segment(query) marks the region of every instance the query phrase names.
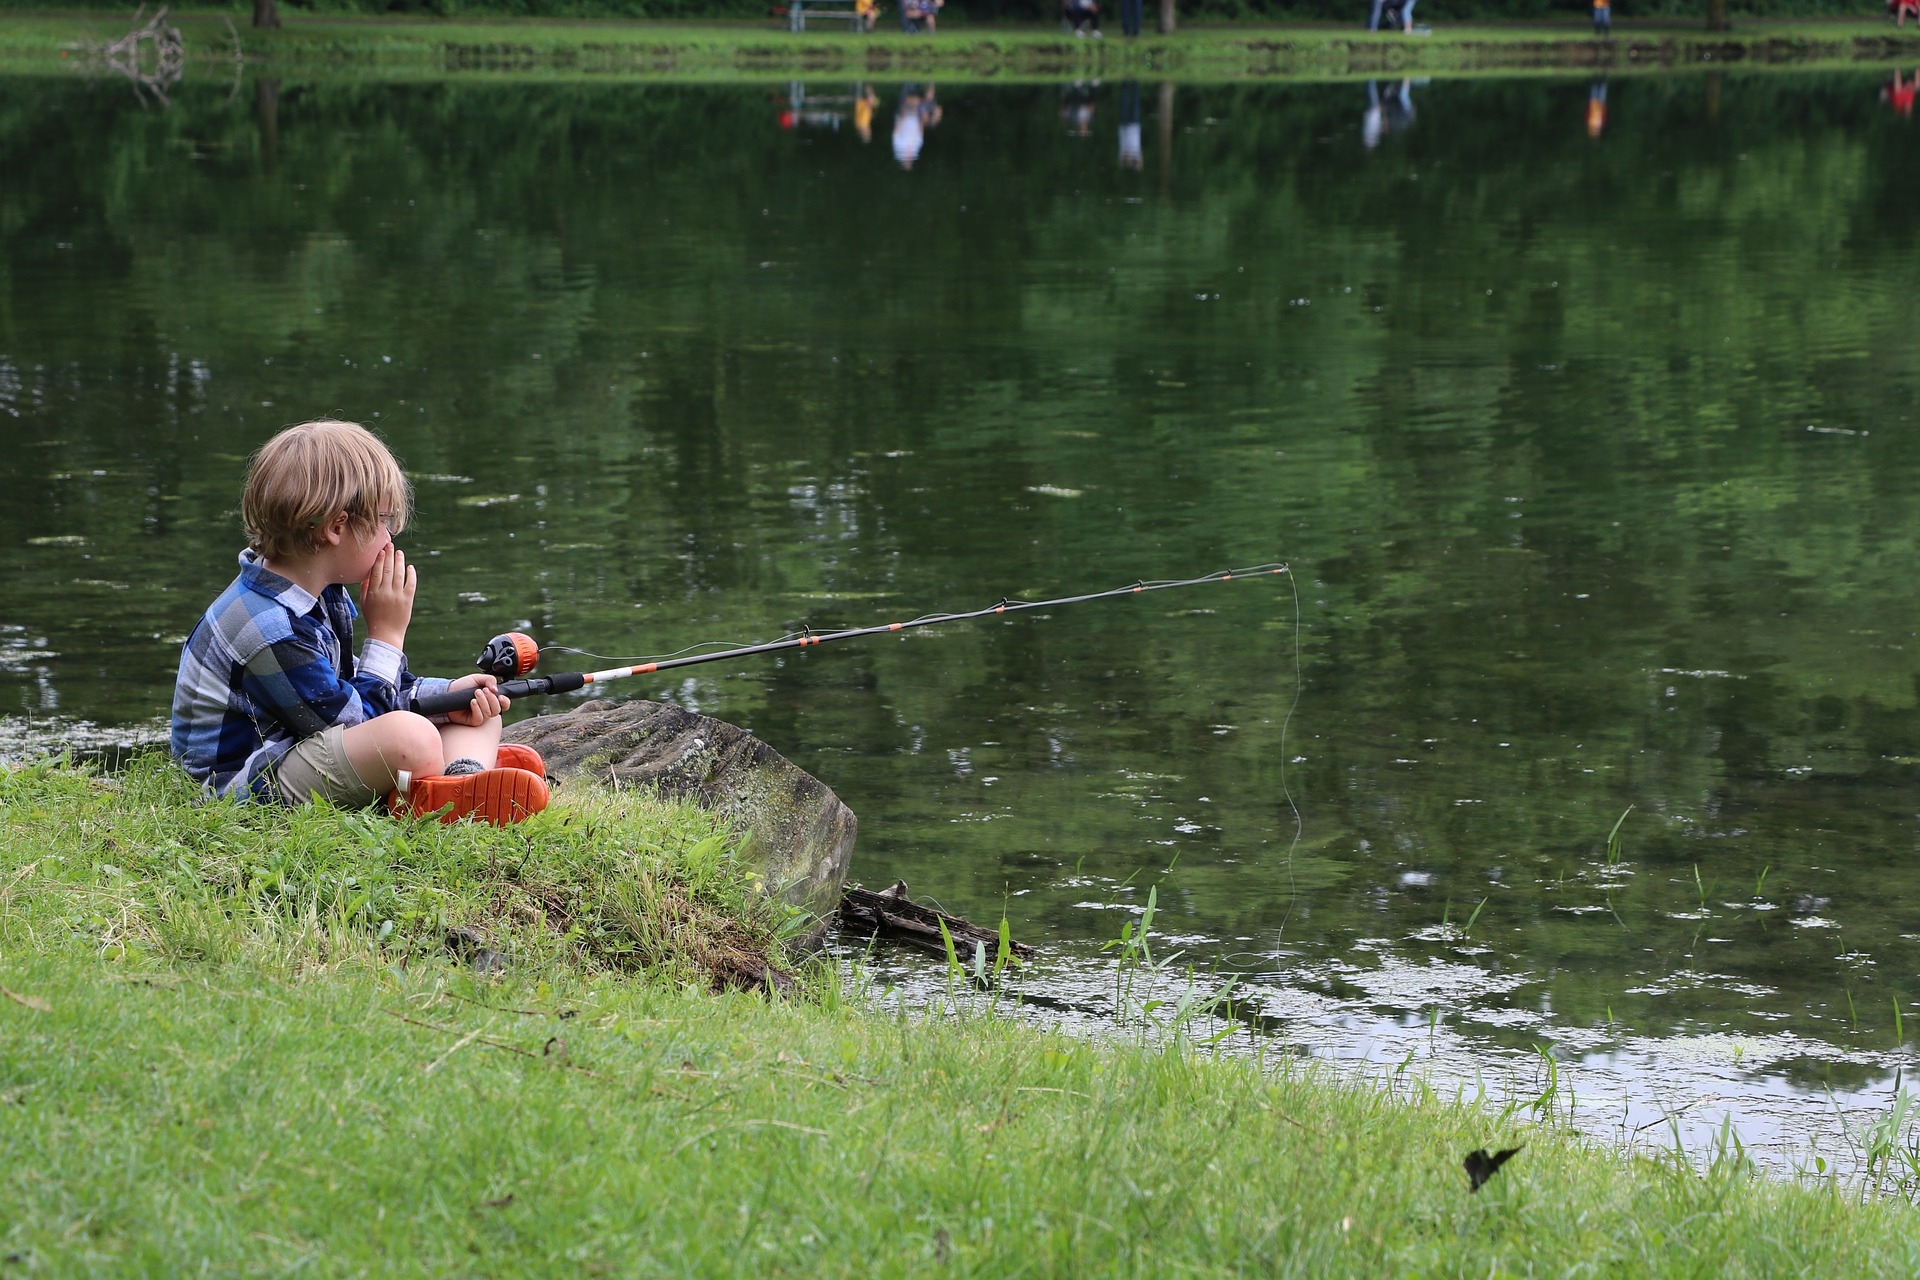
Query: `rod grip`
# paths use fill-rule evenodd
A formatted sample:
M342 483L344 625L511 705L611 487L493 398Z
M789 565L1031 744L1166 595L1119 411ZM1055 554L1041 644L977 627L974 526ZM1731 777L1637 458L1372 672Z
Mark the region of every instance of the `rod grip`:
M570 692L583 688L586 682L583 674L575 672L503 681L496 687L499 693L511 699ZM424 715L438 715L465 709L471 704L475 690L468 688L417 697L413 710Z

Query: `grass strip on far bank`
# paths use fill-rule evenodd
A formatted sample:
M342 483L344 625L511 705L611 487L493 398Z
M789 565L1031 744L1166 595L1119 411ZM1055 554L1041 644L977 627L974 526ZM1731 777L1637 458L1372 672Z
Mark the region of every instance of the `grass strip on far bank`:
M716 831L695 811L567 794L539 821L503 832L388 823L329 812L198 806L164 767L141 766L125 779L45 767L0 774L0 1261L23 1274L219 1273L858 1275L1623 1274L1634 1275L1913 1274L1920 1257L1911 1208L1861 1201L1840 1187L1758 1181L1734 1158L1707 1172L1609 1155L1553 1129L1525 1129L1467 1106L1336 1082L1295 1057L1217 1061L1193 1048L1087 1043L980 1012L947 1019L901 1013L848 997L831 971L815 968L795 1001L715 988L692 947L637 961L630 931L592 942L577 911L526 919L508 885L573 886L581 902L602 903L631 875L720 914L745 938L774 948L783 913L760 906L749 874L711 848ZM444 929L485 926L511 962L488 976L445 952ZM1479 1194L1469 1194L1460 1161L1468 1149L1527 1144Z
M283 10L284 28L258 32L230 13L175 12L196 74L294 75L327 72L390 78L461 75L567 78L741 79L938 77L951 80L1079 79L1126 76L1203 80L1459 74L1537 70L1626 72L1680 68L1889 66L1920 60L1920 29L1897 29L1878 19L1743 21L1731 32L1709 33L1697 24L1621 22L1610 40L1596 40L1582 20L1471 26L1440 22L1427 37L1288 23L1242 26L1194 24L1168 37L1074 39L1052 25L950 23L936 36L908 36L885 28L864 36L831 27L793 34L768 21L693 24L658 21L300 17ZM126 32L124 18L93 11L0 17L0 70L44 74L87 62L86 48Z

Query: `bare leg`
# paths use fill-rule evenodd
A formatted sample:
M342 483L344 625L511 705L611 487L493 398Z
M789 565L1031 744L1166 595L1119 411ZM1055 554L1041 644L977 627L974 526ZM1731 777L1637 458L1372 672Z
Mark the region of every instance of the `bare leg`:
M436 726L426 718L411 712L395 711L344 730L343 740L349 764L364 783L377 792L384 794L396 785L397 774L403 770L417 776L431 776L439 773L444 763L440 734Z
M462 758L473 759L486 768L495 768L497 749L503 732L503 721L496 715L477 727L449 724L438 727L443 763Z

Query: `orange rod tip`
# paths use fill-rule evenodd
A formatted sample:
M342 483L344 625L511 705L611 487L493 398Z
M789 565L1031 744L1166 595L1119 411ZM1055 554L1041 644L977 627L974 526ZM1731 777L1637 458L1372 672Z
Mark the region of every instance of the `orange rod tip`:
M889 631L898 631L903 629L903 624L897 622L889 624Z

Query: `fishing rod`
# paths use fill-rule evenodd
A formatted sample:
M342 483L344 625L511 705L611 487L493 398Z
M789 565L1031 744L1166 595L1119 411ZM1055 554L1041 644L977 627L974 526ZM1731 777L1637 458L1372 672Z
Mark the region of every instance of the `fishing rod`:
M531 637L519 632L504 633L491 639L475 663L478 670L499 677L498 693L512 699L565 693L622 678L821 645L826 643L896 633L911 629L1244 578L1288 573L1286 563L1269 563L1241 569L1225 570L1190 579L1142 581L1109 590L1033 602L1002 598L998 604L968 612L928 614L906 621L815 633L810 629L770 642L651 661L599 671L530 676L539 661L540 647ZM466 689L417 697L414 709L427 716L464 709L472 702L474 690Z

